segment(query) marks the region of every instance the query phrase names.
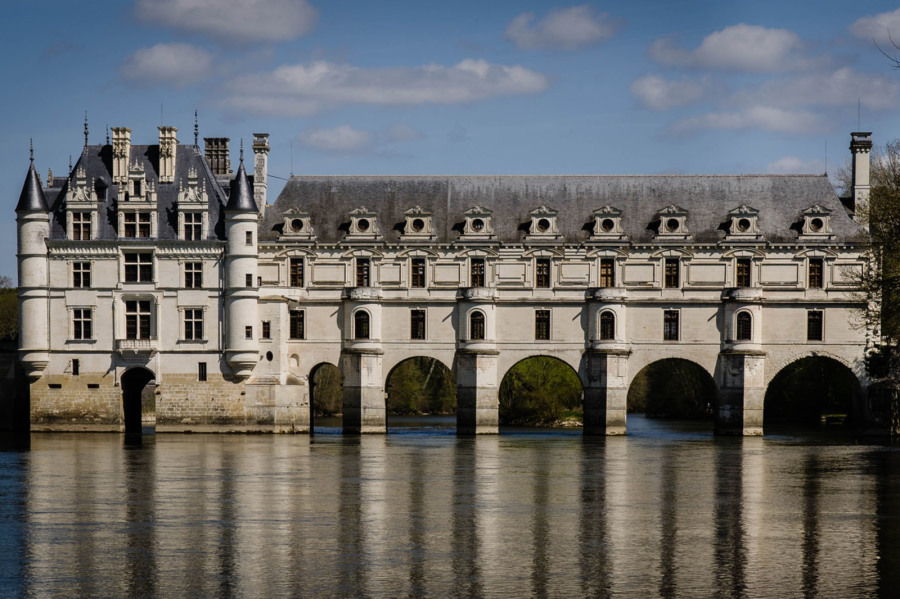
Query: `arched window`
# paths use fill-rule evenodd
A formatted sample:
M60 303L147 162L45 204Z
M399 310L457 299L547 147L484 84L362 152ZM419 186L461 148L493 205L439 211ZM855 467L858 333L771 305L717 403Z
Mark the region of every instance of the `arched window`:
M358 310L354 315L354 339L370 339L370 318L368 313L362 310Z
M469 326L470 340L483 340L485 337L485 318L483 313L479 311L473 311L470 315Z
M600 316L600 340L615 340L615 316L613 312L609 311L603 311Z
M744 311L738 313L736 319L736 332L735 339L741 341L749 341L752 337L752 317L748 312Z

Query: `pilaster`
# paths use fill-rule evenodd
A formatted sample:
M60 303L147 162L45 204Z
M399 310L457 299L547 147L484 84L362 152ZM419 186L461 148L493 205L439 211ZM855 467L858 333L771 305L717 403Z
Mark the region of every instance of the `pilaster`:
M584 364L587 379L584 388L584 435L621 435L626 433L627 390L627 363L629 352L618 350L592 350L585 353Z
M499 432L499 390L498 371L499 353L495 350L460 350L456 355L457 389L457 434L495 434Z
M761 352L747 352L720 353L721 375L721 382L719 390L719 401L715 418L715 426L716 434L742 436L758 436L763 434L763 413L766 388L764 375L766 355Z
M341 370L343 378L343 433L386 433L386 403L382 372L382 352L378 350L345 350L341 357Z

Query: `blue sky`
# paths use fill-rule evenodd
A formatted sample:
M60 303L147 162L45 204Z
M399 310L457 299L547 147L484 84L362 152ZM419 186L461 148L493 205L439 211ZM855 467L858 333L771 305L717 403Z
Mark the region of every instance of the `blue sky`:
M15 277L14 207L27 170L29 138L33 138L38 172L64 174L83 146L83 119L87 110L92 145L104 142L106 125L131 127L134 144L156 143L158 124L177 125L181 143L192 143L194 110L199 110L200 136L230 136L236 164L238 141L258 131L271 133L270 203L290 174L553 174L825 172L832 173L846 161L850 131L860 128L873 131L876 144L899 136L900 74L872 43L891 51L889 32L900 42L900 5L877 1L755 2L645 1L576 4L532 1L449 2L306 0L127 0L85 2L32 0L7 6L0 28L5 89L0 99L6 119L0 139L0 182L9 217L0 224L0 274Z

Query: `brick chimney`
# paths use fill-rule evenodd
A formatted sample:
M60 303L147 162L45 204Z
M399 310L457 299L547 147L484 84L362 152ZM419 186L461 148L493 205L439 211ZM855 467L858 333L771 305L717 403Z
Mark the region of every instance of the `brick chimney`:
M214 175L231 175L232 171L230 165L229 142L231 138L204 138L205 146L204 154L209 165Z

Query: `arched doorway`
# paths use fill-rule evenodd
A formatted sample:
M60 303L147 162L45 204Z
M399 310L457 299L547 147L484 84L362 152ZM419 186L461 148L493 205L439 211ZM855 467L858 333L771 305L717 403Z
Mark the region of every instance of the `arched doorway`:
M155 385L149 385L155 378L154 372L142 367L136 367L128 370L122 375L121 381L123 414L126 434L141 434L144 418L148 420L148 425L155 425Z
M340 429L342 421L342 377L339 368L329 363L320 363L311 370L309 378L310 384L310 431L314 432L316 426L331 428L336 427Z
M583 388L580 378L570 365L560 359L548 356L534 356L522 360L509 369L504 376L499 389L499 421L501 426L539 426L581 422L583 416Z
M712 419L717 402L718 389L714 379L703 367L689 360L678 358L670 358L653 362L639 371L632 381L627 394L627 413L642 414L652 418L695 419Z
M855 425L858 420L859 399L861 395L861 387L854 373L846 366L837 360L823 356L808 356L793 362L778 372L767 387L764 403L764 427L818 427L824 425L833 430L844 430Z
M456 414L456 384L451 370L439 360L429 357L418 356L405 359L392 368L386 379L386 413L389 421L393 415L395 423L414 426L455 426L455 418L447 418ZM411 420L406 417L416 417ZM427 420L421 417L428 416Z

